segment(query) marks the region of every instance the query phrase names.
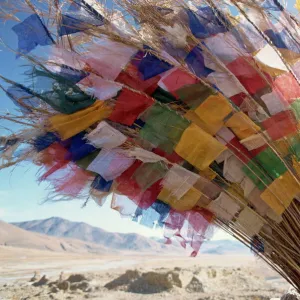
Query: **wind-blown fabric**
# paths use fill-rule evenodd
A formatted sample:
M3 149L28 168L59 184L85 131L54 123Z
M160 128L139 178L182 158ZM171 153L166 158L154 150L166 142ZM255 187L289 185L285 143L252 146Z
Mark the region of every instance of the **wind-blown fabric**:
M104 119L108 117L111 112L111 108L107 107L104 103L100 101L96 101L93 105L87 108L70 115L61 114L53 116L49 119L50 129L53 131L58 133L62 140L65 140L77 134L86 129L95 123Z
M195 184L200 177L200 176L183 168L179 166L175 165L169 171L166 175L162 183L163 187L171 192L171 195L178 199L182 198Z
M207 77L211 72L212 74L213 70L205 66L203 53L201 48L200 46L196 46L188 55L185 60L191 72L193 73L199 77Z
M46 46L51 45L55 43L50 33L47 28L42 21L40 17L36 14L32 14L32 15L28 17L22 22L14 26L13 26L12 30L17 34L18 38L18 50L17 57L20 57L22 55L27 54L33 50L39 45L42 46Z
M247 208L245 208L239 215L237 221L244 229L249 235L250 236L254 236L258 234L261 230L264 224L264 223L260 217L258 215L254 214L252 210Z
M34 140L33 143L33 145L36 151L38 152L42 151L46 149L54 143L58 141L59 140L57 136L51 132L47 132L46 134L37 136Z
M190 163L201 170L206 169L226 148L220 143L215 139L204 131L199 127L193 124L191 124L184 132L178 144L175 149L176 153L178 154Z
M92 145L88 144L84 138L85 134L86 133L82 132L72 137L67 141L65 141L69 144L68 148L68 152L69 152L66 158L77 162L87 157L92 153L96 151L96 148Z
M204 38L228 31L230 24L220 12L211 8L211 7L206 6L204 7L199 7L196 13L189 9L187 10L187 14L189 18L189 25L194 36L198 38Z
M116 148L126 142L127 138L126 136L111 126L107 123L107 122L103 121L98 124L96 128L88 134L87 133L86 138L91 145L98 148L104 148L109 149Z
M139 160L145 163L154 163L162 161L168 163L168 161L166 158L156 154L150 151L145 150L137 147L126 151L126 155L127 155L134 158Z
M208 205L208 209L213 212L216 216L226 221L228 221L232 220L235 215L240 209L240 205L234 201L231 197L224 193L221 193L221 194L218 198L214 200Z
M186 72L178 68L172 68L170 71L165 73L162 77L158 83L160 87L172 93L173 95L178 96L175 92L182 88L187 85L195 84L197 83L197 79Z
M228 115L232 113L232 107L225 97L219 94L213 95L206 98L204 102L199 105L195 110L195 113L206 126L212 135L216 134L224 125L224 121Z
M149 110L144 117L145 121L145 126L141 129L139 133L140 137L148 141L154 145L169 153L173 152L175 146L179 141L182 135L189 124L189 121L183 118L175 112L162 105L155 103Z
M62 36L75 33L86 30L94 26L99 26L104 25L104 17L95 10L87 3L83 0L75 0L70 6L66 13L62 15L61 23L61 27L59 29L59 35Z
M127 46L123 44L113 41L106 37L102 37L95 40L94 44L90 45L88 49L89 51L82 56L82 61L86 63L94 74L95 74L109 80L115 80L121 72L124 67L129 63L131 57L135 55L138 50L133 47Z
M104 192L109 192L112 186L113 182L112 180L110 181L106 181L101 175L97 175L94 180L92 184L91 185L92 188L99 191Z
M152 186L154 184L164 178L166 174L168 171L168 166L161 162L157 162L155 163L145 163L140 166L135 172L132 177L136 182L138 185L142 190L146 190Z
M28 90L18 86L10 86L6 91L7 96L12 100L17 107L19 107L22 113L25 114L32 112L33 109L39 107L41 103L40 99L36 97Z
M106 80L94 74L90 74L90 75L84 78L78 82L78 86L82 88L86 93L100 100L107 100L116 97L118 93L122 88L122 85L117 83Z
M31 69L23 74L29 77L20 84L2 76L0 86L17 106L17 114L1 112L0 119L28 125L28 129L0 138L0 168L10 166L25 160L33 162L41 168L39 179L49 183L52 200L64 200L73 198L94 199L99 206L111 200L111 208L142 225L163 230L168 244L175 238L185 248L192 248L192 257L197 254L202 243L211 236L215 224L220 225L249 245L287 277L288 281L299 286L300 267L297 255L299 248L297 243L300 187L300 140L299 136L300 104L300 31L297 17L287 10L281 0L266 0L253 3L220 1L217 5L212 0L202 5L174 0L156 6L147 1L113 1L105 4L90 0L76 0L71 3L63 1L48 9L33 6L35 13L13 27L19 42L18 53L32 63ZM29 54L38 46L46 46L40 56ZM272 245L287 245L283 249ZM282 257L288 257L288 265ZM51 37L57 37L56 44Z
M110 120L114 122L119 122L119 123L131 126L134 122L147 108L151 106L154 102L151 98L144 95L133 92L128 89L123 89L117 98L117 102L111 115L110 116Z
M172 67L169 63L161 59L147 51L147 47L146 46L146 50L143 54L143 56L141 60L137 62L138 68L139 71L142 76L143 80L147 80L167 71L171 69Z
M74 76L64 76L64 73L60 74L44 69L42 70L37 68L32 70L32 75L36 81L29 92L49 105L55 110L62 113L66 114L70 114L74 113L79 110L86 108L93 104L96 100L94 97L90 96L82 91L78 86L74 84Z
M262 200L266 202L272 209L277 215L282 215L286 208L288 208L291 203L293 198L299 193L299 187L296 181L289 172L285 172L282 176L278 178L271 184L270 183L270 188L265 190L261 195Z
M125 171L134 163L134 159L126 156L126 155L122 150L118 149L113 149L109 150L103 149L101 151L94 161L88 166L88 170L96 173L102 176L106 181L110 181L118 177Z

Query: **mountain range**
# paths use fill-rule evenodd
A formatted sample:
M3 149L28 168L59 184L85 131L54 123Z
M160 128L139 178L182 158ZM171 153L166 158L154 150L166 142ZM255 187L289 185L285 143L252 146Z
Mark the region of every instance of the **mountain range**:
M82 222L72 222L61 218L54 217L44 220L37 220L11 224L14 225L25 230L51 236L62 238L71 238L103 246L103 247L120 251L141 251L160 252L166 250L174 250L174 246L170 248L165 244L137 234L131 233L126 234L109 232Z
M144 253L174 253L180 253L183 251L181 247L175 244L171 245L165 245L163 240L145 237L137 234L131 233L126 234L109 232L82 222L72 222L68 220L56 217L47 219L22 222L10 224L0 221L0 245L58 251L102 253L100 254L111 253L139 252ZM201 253L206 254L249 254L249 249L237 241L219 240L217 241L209 241L204 243L201 248Z
M108 253L108 249L105 248L100 245L84 242L80 240L72 239L58 238L45 235L37 233L27 231L10 224L0 221L0 246L6 246L22 248L44 250L59 252L89 253L94 253L103 254Z

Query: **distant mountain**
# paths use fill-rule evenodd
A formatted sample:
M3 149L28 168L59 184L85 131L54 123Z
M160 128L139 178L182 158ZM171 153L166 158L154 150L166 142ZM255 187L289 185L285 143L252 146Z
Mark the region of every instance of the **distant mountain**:
M138 251L156 253L168 252L179 253L183 251L181 247L176 242L172 245L165 245L163 240L154 238L148 238L135 234L125 234L108 232L100 228L94 227L85 223L80 222L72 222L62 218L54 217L44 220L38 220L16 223L12 224L28 231L44 234L49 236L53 236L61 238L71 238L94 244L100 245L103 247L119 251ZM238 241L219 240L205 242L200 249L200 253L207 254L216 254L220 255L225 254L249 254L250 252L248 248Z
M100 228L94 227L82 222L72 222L61 218L54 217L44 220L37 220L18 223L14 223L12 224L26 230L56 237L77 239L83 241L101 245L106 248L124 251L140 251L159 252L167 250L174 250L174 246L169 247L163 243L132 233L128 234L114 233L108 232Z
M217 240L215 241L209 241L202 244L200 251L200 253L207 254L216 254L220 255L229 254L239 254L241 255L246 254L250 254L250 249L240 242L236 241L226 240Z
M24 248L44 250L59 252L89 253L106 254L111 253L111 251L100 245L81 241L79 240L62 238L58 238L27 231L13 225L0 221L0 246L7 246Z
M205 254L226 255L231 254L238 255L247 255L251 253L250 249L237 240L236 241L232 240L213 240L211 241L206 241L202 244L200 249L199 254ZM157 241L163 243L163 240L158 238L152 238L152 239ZM181 247L179 243L180 242L173 241L173 245L178 245L178 247Z

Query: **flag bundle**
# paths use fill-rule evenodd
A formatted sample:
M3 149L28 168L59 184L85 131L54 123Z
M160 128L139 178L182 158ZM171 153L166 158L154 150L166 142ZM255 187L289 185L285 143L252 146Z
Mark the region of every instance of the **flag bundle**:
M298 198L300 191L300 138L298 134L300 113L300 21L277 0L221 0L215 1L139 0L107 1L83 0L63 1L59 4L54 1L44 1L52 8L36 7L26 1L32 13L12 28L18 38L17 57L21 56L32 64L30 75L33 84L25 85L0 76L6 86L2 87L19 108L17 115L5 114L0 118L23 124L28 128L9 136L1 137L0 151L3 169L26 159L41 167L40 181L48 181L52 188L51 199L92 198L101 206L108 197L113 209L141 224L153 228L163 228L168 243L177 238L183 247L191 247L193 257L197 254L203 242L211 236L215 225L219 226L247 245L298 289L300 274L300 205Z

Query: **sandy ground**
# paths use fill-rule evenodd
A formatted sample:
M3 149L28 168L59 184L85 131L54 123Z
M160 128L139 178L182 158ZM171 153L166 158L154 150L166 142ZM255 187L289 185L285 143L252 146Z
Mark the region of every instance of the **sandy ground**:
M71 299L140 300L166 299L183 300L197 300L204 299L208 300L251 299L263 300L280 297L288 289L289 285L262 262L251 256L224 255L200 255L196 258L168 256L134 256L129 254L120 256L79 255L66 253L54 253L50 252L7 247L0 247L0 300L21 299ZM48 281L36 288L30 280L36 270L40 276L46 275ZM125 282L120 281L110 290L104 286L117 278L124 273ZM81 274L83 278L74 283L64 282L72 274ZM128 279L128 270L134 271L138 279ZM166 291L161 285L161 277L156 276L165 276L167 287ZM53 282L58 280L61 272L63 272L62 280L63 284ZM177 284L172 281L176 276L181 284ZM188 284L193 280L193 284Z

